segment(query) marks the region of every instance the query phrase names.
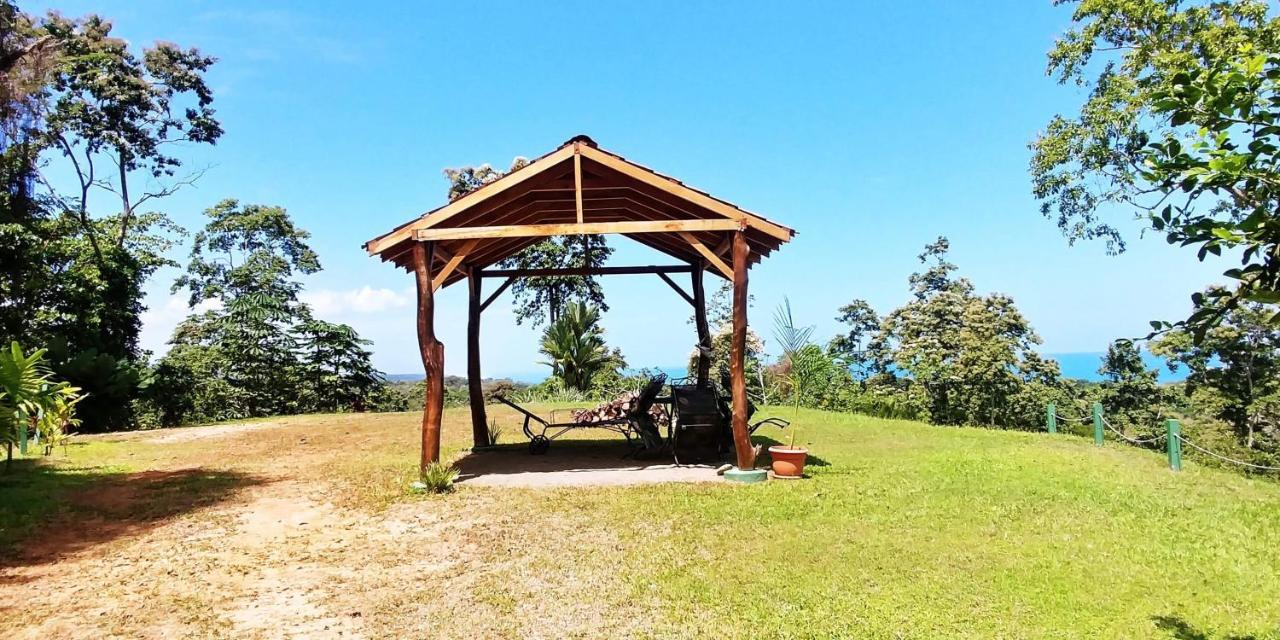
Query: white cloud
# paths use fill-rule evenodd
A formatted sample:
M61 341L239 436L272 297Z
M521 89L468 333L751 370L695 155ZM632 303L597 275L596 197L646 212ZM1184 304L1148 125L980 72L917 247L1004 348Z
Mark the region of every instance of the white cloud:
M341 316L353 314L378 313L409 306L413 302L412 289L407 289L399 292L386 288L373 288L365 285L359 289L347 290L318 289L304 292L300 296L301 300L312 307L313 312L320 317Z

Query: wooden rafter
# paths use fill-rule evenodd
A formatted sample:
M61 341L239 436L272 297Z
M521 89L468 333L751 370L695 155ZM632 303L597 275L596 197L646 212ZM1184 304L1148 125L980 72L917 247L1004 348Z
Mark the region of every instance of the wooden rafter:
M438 290L445 281L458 267L467 257L480 241L479 239L471 239L464 243L461 248L448 259L444 266L434 277L432 281L433 291Z
M725 263L723 259L708 248L699 240L691 234L687 233L678 234L683 238L711 264L729 279L733 279L733 270Z
M622 234L643 233L672 233L696 231L729 231L738 229L742 224L732 220L717 220L698 219L694 220L650 221L634 221L595 223L505 225L501 226L421 229L416 232L416 240L423 241L485 238L536 237L567 235Z

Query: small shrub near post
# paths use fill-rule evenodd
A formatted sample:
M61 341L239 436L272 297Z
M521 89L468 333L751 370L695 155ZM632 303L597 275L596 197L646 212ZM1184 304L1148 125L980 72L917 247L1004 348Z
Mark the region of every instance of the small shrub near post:
M1175 471L1181 471L1181 454L1180 425L1177 420L1171 419L1166 422L1167 430L1167 447L1169 463L1171 470Z
M1092 406L1092 417L1094 429L1094 435L1095 445L1102 446L1104 442L1103 408L1101 402L1095 402Z
M1047 406L1046 421L1047 429L1049 433L1057 433L1056 407L1052 402Z

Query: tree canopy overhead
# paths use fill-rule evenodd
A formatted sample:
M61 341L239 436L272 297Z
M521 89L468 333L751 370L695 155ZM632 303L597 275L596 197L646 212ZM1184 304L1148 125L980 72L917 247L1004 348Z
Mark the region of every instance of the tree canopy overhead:
M1264 0L1199 1L1185 0L1059 0L1059 4L1075 4L1074 25L1057 42L1049 54L1048 72L1061 83L1085 87L1088 95L1078 114L1055 116L1031 145L1033 191L1045 216L1055 220L1069 241L1103 238L1112 252L1124 251L1126 238L1115 217L1138 213L1148 228L1164 234L1170 244L1195 247L1200 260L1232 251L1242 259L1242 267L1225 272L1238 286L1192 297L1196 310L1183 322L1197 339L1230 308L1245 300L1268 303L1280 302L1280 224L1276 223L1280 178L1275 162L1278 107L1274 99L1277 74L1270 61L1280 50L1280 23ZM1153 323L1158 331L1173 328L1171 323Z

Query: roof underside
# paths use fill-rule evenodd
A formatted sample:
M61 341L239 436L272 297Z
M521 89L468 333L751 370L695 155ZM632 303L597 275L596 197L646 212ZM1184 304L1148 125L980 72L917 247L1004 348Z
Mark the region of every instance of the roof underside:
M521 169L364 244L369 253L412 271L412 245L419 240L436 241L435 259L430 272L437 275L453 261L453 270L444 277L443 287L463 279L471 270L487 268L545 239L550 231L579 228L537 226L589 224L591 229L645 230L619 233L685 263L700 265L721 276L714 259L731 265L731 241L734 230L743 229L750 249L749 265L761 260L794 236L794 231L596 147L592 140L581 135ZM581 182L581 222L577 202L579 173Z

